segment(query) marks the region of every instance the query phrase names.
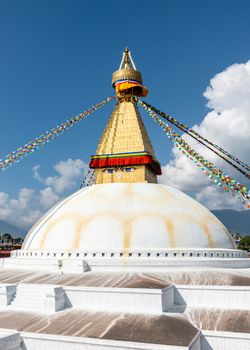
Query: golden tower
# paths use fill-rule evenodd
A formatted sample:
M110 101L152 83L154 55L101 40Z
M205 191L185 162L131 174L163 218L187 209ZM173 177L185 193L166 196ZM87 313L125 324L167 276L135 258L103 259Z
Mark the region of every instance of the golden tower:
M91 157L90 168L93 168L95 172L95 184L108 183L123 183L140 182L157 183L157 175L161 174L160 163L156 160L153 148L137 107L136 99L140 96L146 96L148 91L142 84L142 77L141 72L137 71L129 50L126 48L123 54L122 60L119 69L112 74L112 86L116 89L117 103L97 147L96 155Z

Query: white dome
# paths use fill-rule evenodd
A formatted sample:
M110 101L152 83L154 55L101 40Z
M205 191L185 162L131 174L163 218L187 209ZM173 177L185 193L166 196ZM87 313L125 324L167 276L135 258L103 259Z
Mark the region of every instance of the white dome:
M118 251L144 249L207 248L234 248L234 244L230 234L221 222L203 206L177 189L165 185L144 183L115 183L95 185L82 189L62 201L49 211L43 217L29 232L21 249L36 250L78 250L87 251L114 250Z

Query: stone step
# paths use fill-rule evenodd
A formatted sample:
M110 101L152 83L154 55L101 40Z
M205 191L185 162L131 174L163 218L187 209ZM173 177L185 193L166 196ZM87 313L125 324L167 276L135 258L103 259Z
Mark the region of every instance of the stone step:
M29 284L18 284L17 287L16 293L9 306L9 308L14 310L16 309L21 310L43 312L54 312L63 308L65 304L65 294L64 290L60 287L56 285L49 285Z

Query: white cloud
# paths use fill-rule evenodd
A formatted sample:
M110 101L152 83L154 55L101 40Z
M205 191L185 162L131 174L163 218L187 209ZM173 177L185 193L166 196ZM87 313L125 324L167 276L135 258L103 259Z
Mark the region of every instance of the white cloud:
M205 206L210 208L210 210L219 209L230 209L232 208L236 210L242 210L242 206L240 202L236 197L229 194L227 196L223 194L225 193L220 191L218 193L218 189L216 186L210 185L212 186L206 186L201 189L196 195L196 199L200 202L202 202Z
M35 220L37 220L42 213L36 204L37 202L37 197L34 191L26 188L22 188L19 193L17 198L10 198L8 194L1 192L0 195L0 218L9 222L15 224L19 227L25 228L33 224Z
M208 101L207 105L212 109L204 118L200 124L193 127L199 133L213 142L219 145L248 164L250 163L249 145L250 141L250 61L242 64L234 64L215 76L211 81L204 94ZM200 201L209 207L210 209L221 208L246 209L238 200L230 195L211 183L205 175L189 160L176 149L174 147L173 152L174 159L163 168L163 175L159 180L164 183L177 187L184 191L191 193ZM184 138L188 143L209 160L213 162L227 173L237 178L241 181L244 181L243 177L221 159L210 151L205 149L185 134Z
M57 193L62 193L74 187L84 173L84 171L89 168L86 163L79 159L74 160L70 159L65 161L61 161L54 166L54 170L58 173L54 176L49 176L45 178L42 177L39 172L40 166L36 165L33 169L33 175L38 181L52 189Z
M46 209L51 207L60 200L60 199L59 195L55 193L51 187L47 187L41 190L40 191L40 203L42 207Z
M41 183L44 187L41 189L36 191L26 188L22 188L19 192L17 198L12 198L6 193L0 191L0 219L1 219L25 229L30 228L39 218L46 211L72 191L76 189L77 185L79 187L85 171L87 169L87 165L82 160L78 159L75 160L69 159L65 161L61 161L54 166L55 173L57 174L53 176L43 177L39 174L40 166L38 165L33 168L33 177Z

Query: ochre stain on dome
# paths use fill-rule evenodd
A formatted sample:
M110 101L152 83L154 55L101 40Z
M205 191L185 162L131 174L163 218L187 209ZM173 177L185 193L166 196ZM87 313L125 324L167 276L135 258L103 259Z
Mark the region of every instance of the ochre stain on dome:
M212 237L212 236L209 229L207 224L205 222L203 225L202 223L203 230L206 235L207 235L208 241L208 247L210 248L214 248L214 243Z
M195 216L191 215L187 213L183 214L184 213L176 213L175 215L177 220L174 221L177 222L182 221L187 223L188 224L193 225L193 224L197 225L206 236L208 244L207 248L214 248L214 246L212 238L206 222L205 222L202 220L201 220ZM213 222L214 221L207 217L207 221ZM192 235L192 231L188 234Z
M234 240L232 236L226 228L226 226L225 228L223 224L222 226L222 223L218 220L221 225L222 229L228 237L231 242L233 245L234 247L236 245Z
M82 223L82 219L81 222L79 219L77 230L76 228L75 236L73 242L73 248L76 249L80 246L81 235L82 227L83 225L86 226L87 224L86 220L84 220L84 224Z
M71 222L75 224L76 227L73 233L74 236L73 241L72 247L69 247L69 249L75 248L76 250L79 246L81 235L82 228L83 226L87 226L89 222L90 222L97 217L94 215L86 217L76 214L71 211L67 214L58 218L54 219L55 220L48 224L48 226L42 236L40 244L40 249L44 248L47 239L49 234L53 233L53 228L57 225L59 221L63 221L66 219L70 219ZM71 232L69 232L70 236Z
M215 223L215 221L212 216L212 218L206 215L200 218L192 218L192 220L195 220L201 228L206 235L207 237L208 243L208 247L210 248L214 248L214 243L211 232L209 228L209 223Z
M168 238L170 239L171 245L174 249L176 246L176 241L174 235L174 227L171 219L169 218L166 220L165 218L165 223L167 231Z
M69 219L77 228L74 229L74 232L78 233L78 228L81 223L81 216L78 215L74 213L70 212L71 213L66 214L59 219L54 219L52 222L48 223L48 226L42 236L41 239L39 246L40 249L43 249L46 243L48 236L52 232L54 227L60 222L58 221L63 221ZM68 248L71 249L71 247Z
M76 230L72 249L79 249L79 248L81 244L81 240L84 235L87 232L85 231L91 223L93 223L99 219L98 217L101 215L103 217L112 218L112 215L111 217L110 212L105 212L98 214L94 214L90 216L83 216L79 218L79 225L78 230ZM116 215L115 219L118 221L120 221L118 217Z
M80 245L81 235L84 235L84 228L91 222L97 220L99 215L95 214L87 217L76 215L71 212L68 214L61 217L50 223L43 234L40 244L41 250L45 246L48 235L53 232L54 226L58 224L58 220L63 221L66 219L70 219L76 226L74 233L74 238L73 243L71 249L73 248L78 249ZM134 221L139 218L146 218L153 215L149 212L143 212L145 213L130 216L125 219L117 214L115 218L122 222L124 230L123 235L123 250L129 250L131 245L131 241L132 229ZM202 220L201 220L190 215L185 215L177 213L175 215L177 220L181 219L192 224L194 223L202 229L206 236L208 241L208 247L212 248L214 246L210 231L208 227L208 221L215 222L210 218L206 217ZM166 217L161 214L154 214L153 216L161 218L165 221L166 228L166 232L170 241L171 247L176 248L176 242L174 234L174 225L171 219ZM102 212L100 215L109 217L108 216L112 217L110 212Z
M171 193L170 191L166 191L166 189L164 188L161 187L163 186L159 186L159 191L163 194L164 202L172 200L174 201L176 200L176 196Z
M131 238L132 232L131 225L132 227L132 222L131 218L126 218L128 219L123 220L123 225L124 229L123 236L123 250L129 250L131 245ZM130 184L126 184L124 196L128 198L128 200L131 200L132 194L132 189Z
M131 245L131 241L132 229L131 231L132 221L127 219L123 226L124 227L123 238L123 249L125 250L129 250Z
M54 225L58 222L55 221L54 222L49 224L42 236L41 239L40 243L39 244L39 249L43 249L44 248L47 237Z

